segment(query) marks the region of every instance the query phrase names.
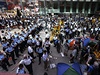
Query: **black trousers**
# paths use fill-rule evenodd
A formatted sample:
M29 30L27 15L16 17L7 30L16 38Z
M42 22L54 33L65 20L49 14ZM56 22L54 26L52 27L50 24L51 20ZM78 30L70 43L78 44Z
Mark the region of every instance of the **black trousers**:
M39 65L41 62L41 58L43 54L44 53L38 53L39 57L38 55L39 61Z
M14 64L16 64L15 59L14 51L10 52L9 58L10 57L12 57L12 60Z
M20 52L23 53L25 47L24 46L23 41L20 45Z
M5 70L8 71L7 65L10 66L10 65L7 58L6 58L0 62L1 67Z
M46 47L47 52L49 55L50 51L50 47Z
M14 49L16 57L19 57L19 50L17 45Z
M61 51L61 47L60 44L57 44L56 48L58 53L62 52Z
M32 53L30 53L28 52L28 54L34 59L33 51Z
M24 64L27 69L29 72L29 74L33 75L32 63L28 65L26 65Z

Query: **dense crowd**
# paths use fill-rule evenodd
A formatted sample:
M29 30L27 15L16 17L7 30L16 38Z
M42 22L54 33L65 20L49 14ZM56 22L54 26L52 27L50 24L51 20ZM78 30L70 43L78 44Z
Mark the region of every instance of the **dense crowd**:
M39 61L39 66L41 63L41 58L44 62L44 68L47 72L48 68L49 57L51 54L50 47L52 42L51 42L50 38L50 34L48 32L53 30L53 26L59 24L58 18L59 18L58 16L52 16L54 17L49 16L43 17L45 16L35 15L30 15L18 18L20 17L15 17L9 16L5 18L6 17L1 16L1 25L4 25L4 28L6 28L7 32L4 32L2 29L2 36L0 37L0 41L2 45L3 49L3 53L1 50L0 53L0 62L1 66L4 70L8 71L8 67L12 65L12 64L9 63L9 58L11 57L14 65L15 63L16 65L16 58L19 58L20 54L22 54L25 50L27 47L28 52L29 53L24 55L22 60L19 62L17 71L15 72L18 74L22 74L26 73L25 68L24 70L23 63L29 72L29 74L33 75L32 64L33 63L36 56L34 56L34 53L36 53L38 57ZM73 50L71 54L70 55L70 63L78 62L81 64L86 64L87 66L87 70L88 74L95 75L93 74L98 75L100 74L99 69L100 71L100 64L96 58L93 52L94 50L94 48L89 45L84 46L83 43L83 39L88 38L90 38L96 41L96 46L95 48L99 53L100 49L100 22L99 18L94 17L87 17L76 15L72 16L60 16L60 18L60 19L65 22L61 25L60 33L54 36L53 40L54 46L59 54L60 53L62 52L62 45L64 48L64 54L67 55L69 49L70 50L71 48L69 42L70 39L76 39L72 48ZM13 35L9 32L12 30L11 26L15 26L21 29L21 31L19 34L16 30ZM46 36L45 37L45 42L41 37L41 35L37 34L43 29L47 30L45 32ZM22 27L22 28L19 27L23 26Z

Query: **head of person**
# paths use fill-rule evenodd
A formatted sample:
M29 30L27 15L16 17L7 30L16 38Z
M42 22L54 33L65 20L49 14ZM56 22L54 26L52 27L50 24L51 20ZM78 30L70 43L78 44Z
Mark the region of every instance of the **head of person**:
M19 68L22 69L23 68L23 64L19 64Z
M47 51L45 50L43 52L45 55Z
M47 34L49 32L46 31L45 33Z
M40 37L39 33L37 36Z
M68 43L68 40L66 40L66 43Z
M29 58L28 57L26 54L22 57L25 59Z

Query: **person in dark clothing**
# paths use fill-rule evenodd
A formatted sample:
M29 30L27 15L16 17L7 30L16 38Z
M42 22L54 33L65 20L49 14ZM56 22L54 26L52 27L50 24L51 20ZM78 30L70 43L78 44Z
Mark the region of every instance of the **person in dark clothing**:
M8 60L6 56L3 52L0 51L0 64L3 69L7 71L8 71L8 69L7 64L10 68L11 64L8 62Z
M59 38L62 44L63 44L64 38L62 34L60 32L59 37Z
M46 72L44 72L44 75L48 75L48 73Z
M61 51L61 41L59 39L56 45L57 52L60 53Z
M43 54L43 48L41 47L37 47L36 52L38 53L39 63L38 65L42 64L41 63L41 58Z
M17 16L20 17L21 15L21 14L19 10L18 8L17 11Z
M15 60L14 49L11 45L10 47L10 44L8 44L8 48L4 51L7 53L9 59L9 57L11 57L14 64L16 64Z

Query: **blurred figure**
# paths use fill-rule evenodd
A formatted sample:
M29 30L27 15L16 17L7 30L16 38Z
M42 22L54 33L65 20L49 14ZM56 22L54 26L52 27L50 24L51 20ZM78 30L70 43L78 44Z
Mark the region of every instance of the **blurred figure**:
M37 47L36 52L38 53L39 63L38 65L42 64L41 63L41 58L43 54L43 48L41 47Z
M27 69L28 70L30 75L33 75L32 62L32 57L28 56L29 55L24 55L24 58L18 63L20 64L24 64Z
M11 64L8 62L8 58L6 57L6 53L5 55L1 50L0 53L0 64L3 69L7 71L8 71L8 69L7 64L10 68Z
M23 64L19 64L19 66L16 71L16 75L21 74L25 74L26 72L24 68Z
M45 51L44 50L42 57L42 58L44 62L44 69L47 70L48 70L48 53Z
M48 73L46 72L44 72L44 75L48 75Z
M48 54L50 54L50 43L49 38L46 38L43 46L46 48Z

